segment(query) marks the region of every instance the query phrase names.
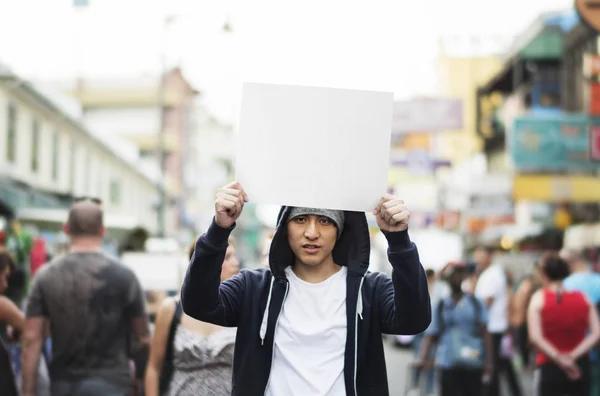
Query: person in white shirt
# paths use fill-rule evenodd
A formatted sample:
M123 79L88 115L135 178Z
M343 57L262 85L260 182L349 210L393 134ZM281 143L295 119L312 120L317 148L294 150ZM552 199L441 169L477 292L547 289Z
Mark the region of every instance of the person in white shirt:
M382 334L418 334L427 328L431 320L431 309L426 277L415 246L409 239L407 230L409 214L403 202L387 193L373 210L377 223L388 241L388 258L393 268L392 276L368 271L370 251L368 222L364 213L303 207L283 207L278 217L277 226L270 248L268 269L244 270L229 280L220 283L220 274L228 238L248 198L239 183L233 183L219 190L215 204L215 219L205 234L199 238L182 287L181 300L184 312L192 318L222 326L237 327L233 372L232 396L307 396L389 396Z
M516 375L511 359L501 352L503 340L509 336L508 299L507 282L505 271L499 264L492 264L492 249L487 247L478 247L474 253L474 259L480 272L475 289L475 295L484 301L488 309L488 331L492 336L495 361L494 366L495 370L490 383L489 396L500 396L499 374L506 374L512 396L522 396L521 387Z

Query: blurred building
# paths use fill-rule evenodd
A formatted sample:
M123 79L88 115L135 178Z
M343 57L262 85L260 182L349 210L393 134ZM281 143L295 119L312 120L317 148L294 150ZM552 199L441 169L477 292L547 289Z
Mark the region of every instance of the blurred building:
M189 193L190 200L187 205L189 216L193 218L198 231L202 232L208 228L214 215L214 206L215 194L217 190L233 180L234 176L235 144L235 138L232 126L224 123L212 116L202 104L198 103L195 107L190 127L195 131L195 136L190 142L190 152L185 169L184 177Z
M48 232L50 236L59 233L67 217L67 210L74 197L96 197L102 199L106 213L105 218L109 238L122 245L127 245L131 236L156 232L157 224L153 206L156 195L154 181L100 140L81 123L33 85L23 80L7 69L1 69L0 75L0 217L4 218L3 224L9 224L11 219L17 218L25 225L33 226L41 232Z
M600 214L600 164L593 151L595 131L600 130L595 109L599 102L596 95L597 85L592 75L586 76L584 64L597 56L597 36L578 17L575 11L542 14L515 42L504 58L504 64L500 71L477 89L477 132L483 141L483 148L488 172L507 175L512 179L512 197L515 207L515 217L513 226L494 226L481 230L480 240L510 248L517 245L520 249L558 248L562 243L562 232L573 224L600 220Z
M139 157L136 165L159 180L163 179L166 196L161 200L159 186L155 195L157 210L163 213L165 226L161 227L159 216L159 232L164 231L165 236L187 240L195 230L194 220L188 211L188 204L192 196L188 182L192 177L187 164L196 156L197 129L193 119L196 103L197 92L185 78L178 67L165 74L164 80L154 76L133 76L109 79L95 78L79 79L70 92L81 103L84 122L94 131L119 137L135 144L139 152ZM164 154L164 165L160 163Z

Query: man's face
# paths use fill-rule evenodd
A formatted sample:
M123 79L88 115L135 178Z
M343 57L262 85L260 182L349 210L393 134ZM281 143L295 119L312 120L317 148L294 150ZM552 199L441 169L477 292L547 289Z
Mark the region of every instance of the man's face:
M237 258L236 253L235 247L233 245L229 245L227 249L225 258L222 266L221 277L222 282L229 279L238 273L240 268L239 261Z
M320 264L330 258L337 239L337 229L334 223L328 218L323 216L309 215L303 215L296 217L289 222L287 226L289 244L298 261L305 265L315 266Z
M466 271L462 269L455 269L450 278L449 281L450 286L453 291L460 291L462 286L462 284L466 277Z
M474 253L474 259L476 263L479 268L485 268L489 265L491 261L491 257L489 252L485 249L481 248L478 248Z

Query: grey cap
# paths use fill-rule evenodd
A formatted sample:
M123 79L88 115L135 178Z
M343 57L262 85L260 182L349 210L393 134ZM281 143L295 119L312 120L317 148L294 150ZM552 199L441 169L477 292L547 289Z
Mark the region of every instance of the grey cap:
M343 231L344 225L344 221L345 217L343 211L339 210L322 209L303 207L293 207L290 212L288 219L289 222L296 217L306 215L313 215L326 217L332 220L337 229L337 238L339 239Z

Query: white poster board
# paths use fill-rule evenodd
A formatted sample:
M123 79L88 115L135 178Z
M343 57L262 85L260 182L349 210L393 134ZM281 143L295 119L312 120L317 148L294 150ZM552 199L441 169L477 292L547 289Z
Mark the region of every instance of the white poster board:
M237 150L236 178L245 190L252 203L310 207L358 211L372 211L381 196L386 193L389 162L393 98L393 93L324 88L250 83L244 83Z

